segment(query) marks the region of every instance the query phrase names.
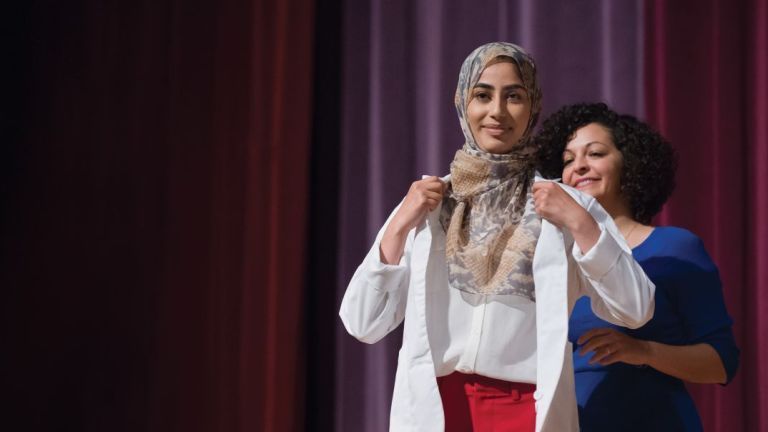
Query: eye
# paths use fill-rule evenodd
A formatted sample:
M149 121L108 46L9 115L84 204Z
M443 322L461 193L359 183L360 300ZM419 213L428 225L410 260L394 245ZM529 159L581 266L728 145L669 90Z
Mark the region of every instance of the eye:
M519 102L523 101L525 97L524 93L516 91L509 93L507 96L508 101L513 102Z
M473 97L478 100L482 102L486 102L486 101L490 100L490 95L486 92L484 91L480 91L475 93Z
M596 151L594 151L587 154L591 157L593 157L598 158L603 156L604 154L604 153Z
M564 159L563 162L563 167L565 167L569 165L573 160L574 159Z

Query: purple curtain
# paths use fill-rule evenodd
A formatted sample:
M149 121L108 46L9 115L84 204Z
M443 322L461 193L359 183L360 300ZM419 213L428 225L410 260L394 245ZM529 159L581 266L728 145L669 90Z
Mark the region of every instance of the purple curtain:
M642 115L642 3L634 2L589 1L493 1L459 0L448 3L433 1L382 1L348 2L344 5L341 101L341 143L337 306L355 267L359 264L387 215L405 194L410 183L424 174L445 175L454 153L464 143L452 102L461 62L473 48L496 39L516 42L531 52L538 63L544 94L544 116L566 103L603 100L623 112ZM336 338L335 430L387 431L397 354L402 336L400 329L373 346L364 345L347 335L339 321Z

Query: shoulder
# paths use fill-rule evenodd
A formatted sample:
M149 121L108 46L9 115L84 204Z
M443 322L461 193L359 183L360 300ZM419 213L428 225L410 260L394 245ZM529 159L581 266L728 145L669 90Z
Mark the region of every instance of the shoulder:
M671 226L660 226L655 228L653 238L664 255L679 258L684 261L690 262L702 268L711 269L716 269L715 265L709 255L701 238L694 233L684 228Z
M694 233L684 228L672 226L657 226L655 229L657 237L665 243L675 247L675 249L683 251L688 250L703 249L704 247L702 240Z

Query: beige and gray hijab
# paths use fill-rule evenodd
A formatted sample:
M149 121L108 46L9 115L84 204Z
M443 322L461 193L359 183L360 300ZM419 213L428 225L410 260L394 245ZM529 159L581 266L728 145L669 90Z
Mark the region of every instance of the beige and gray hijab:
M442 207L440 220L446 232L446 253L450 287L466 292L480 294L508 294L517 295L536 301L532 273L532 260L541 225L540 219L533 210L530 188L533 180L534 156L529 137L541 109L541 93L537 83L534 60L521 48L511 43L495 42L480 46L468 56L462 65L455 97L455 104L466 143L456 154L451 166L451 181ZM473 90L485 68L496 61L499 56L510 57L517 67L531 103L531 114L527 129L517 147L510 153L500 155L484 152L476 143L470 129L466 112Z

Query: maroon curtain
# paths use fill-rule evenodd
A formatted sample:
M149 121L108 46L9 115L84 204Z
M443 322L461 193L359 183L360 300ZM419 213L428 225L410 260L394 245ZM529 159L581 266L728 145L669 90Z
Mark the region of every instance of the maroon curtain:
M734 331L742 351L740 370L729 386L690 386L707 431L768 430L768 376L764 365L768 363L768 269L768 229L764 226L768 218L768 50L768 0L754 0L739 2L715 0L671 2L652 0L646 6L646 103L648 119L679 149L680 161L677 189L661 218L665 223L686 227L700 235L720 270L728 309L735 322Z
M2 430L157 431L210 431L303 430L303 273L306 237L307 169L312 104L313 2L309 0L259 1L163 0L110 1L82 0L69 2L30 1L2 21L13 22L13 61L8 61L13 86L12 101L4 100L4 132L2 240L2 388L9 401L0 424Z

